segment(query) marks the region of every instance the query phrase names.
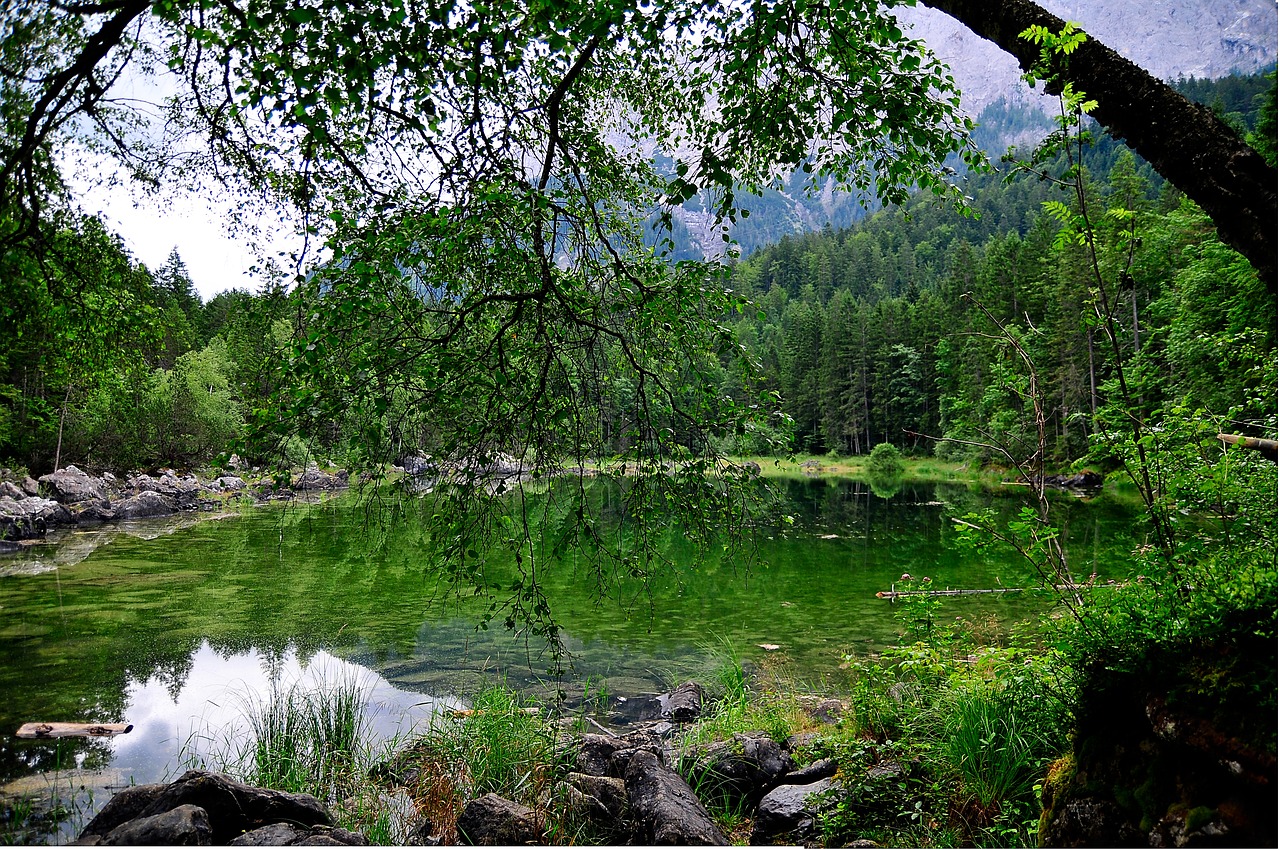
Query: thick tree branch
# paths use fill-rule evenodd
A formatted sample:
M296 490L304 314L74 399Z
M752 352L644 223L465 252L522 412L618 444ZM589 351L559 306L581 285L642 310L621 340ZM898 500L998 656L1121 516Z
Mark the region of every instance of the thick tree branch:
M1277 171L1208 108L1191 102L1170 87L1098 41L1089 38L1072 56L1064 78L1099 104L1091 115L1134 149L1162 175L1202 207L1213 220L1223 241L1243 254L1257 270L1273 295L1277 293ZM1065 22L1029 0L922 0L925 4L949 15L1014 56L1025 71L1039 58L1039 48L1018 35L1030 26L1040 25L1059 33Z

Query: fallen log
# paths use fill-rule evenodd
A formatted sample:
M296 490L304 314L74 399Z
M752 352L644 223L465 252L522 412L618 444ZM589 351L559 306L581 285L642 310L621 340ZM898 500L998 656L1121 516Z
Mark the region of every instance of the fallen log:
M876 598L892 601L905 597L949 597L990 594L1026 592L1029 588L997 588L918 590L896 591L896 585L891 585L891 590L876 592ZM1055 585L1054 590L1061 592L1103 588L1113 588L1125 586L1127 582L1118 582L1110 580L1103 583L1095 583L1089 582L1071 585Z
M128 733L133 729L133 725L125 723L83 723L61 722L29 722L22 725L16 733L17 737L27 739L45 739L69 737L108 737Z
M1255 450L1273 462L1277 462L1280 444L1277 440L1264 439L1224 433L1219 433L1217 438L1227 444L1238 444L1247 449Z
M875 597L892 601L901 597L925 596L936 597L946 597L1016 592L1022 592L1025 588L985 588L981 589L954 589L898 591L894 590L877 592Z

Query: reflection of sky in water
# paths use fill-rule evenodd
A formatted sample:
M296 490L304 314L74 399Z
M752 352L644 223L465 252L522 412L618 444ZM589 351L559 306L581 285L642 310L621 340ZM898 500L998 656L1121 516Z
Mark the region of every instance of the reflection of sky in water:
M281 656L266 656L255 649L224 658L204 642L193 654L190 671L175 698L171 691L172 684L154 676L144 683L133 683L128 687L125 717L134 727L131 733L114 738L112 766L137 784L170 779L180 774L189 755L216 764L232 740L246 731L246 713L254 706L264 703L272 693L284 693L293 685L306 692L355 681L365 694L368 734L376 743L409 733L429 720L432 713L440 707L454 706L458 703L398 689L376 674L320 650L302 663L292 649Z
M265 654L256 649L223 657L204 641L190 658L190 669L179 683L153 674L146 682L129 684L123 719L133 725L132 732L100 742L112 751L109 768L95 772L67 771L44 773L24 779L23 785L38 798L59 797L77 813L61 823L55 834L32 837L62 844L71 841L114 792L130 785L170 781L201 760L212 770L234 761L234 740L246 735L248 710L269 700L273 693L285 693L293 686L306 693L330 686L359 684L366 703L366 743L377 746L425 727L436 710L463 705L458 699L428 696L399 689L374 672L321 651L301 660L292 648L283 654Z

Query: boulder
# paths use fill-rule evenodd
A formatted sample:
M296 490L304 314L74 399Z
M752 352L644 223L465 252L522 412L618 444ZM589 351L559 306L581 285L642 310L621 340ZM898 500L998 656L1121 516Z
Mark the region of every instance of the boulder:
M838 763L833 759L825 758L814 762L800 769L789 773L782 778L782 784L809 784L824 778L828 778L834 776L838 770Z
M102 503L89 503L73 514L74 523L80 526L95 525L114 520L117 518L114 510L104 502Z
M93 819L88 823L75 843L94 845L99 844L106 835L119 826L139 816L165 789L166 785L160 784L128 786L113 795Z
M29 496L37 496L39 493L39 484L35 479L28 475L23 480L21 486L22 490Z
M70 465L65 468L43 476L39 480L53 495L56 500L63 504L98 503L105 506L108 502L104 483L74 466Z
M222 490L236 492L245 488L247 484L240 476L225 475L216 479L216 482Z
M158 477L142 474L131 478L128 482L130 487L139 493L153 492L171 499L179 509L193 506L198 500L201 490L200 482L193 476L179 477L170 470L166 471Z
M760 800L753 820L752 843L771 843L775 838L785 835L801 840L813 834L816 821L823 808L827 793L838 786L834 778L824 778L809 784L783 784L773 789Z
M306 491L341 489L347 486L348 474L344 469L336 474L330 474L320 470L317 465L313 463L291 483L294 489Z
M598 828L609 829L616 821L601 802L565 781L560 781L551 789L550 798L544 801L543 805L560 811L560 816L566 823L575 824L589 823Z
M0 496L8 497L16 501L25 499L27 495L19 486L10 481L0 482Z
M213 832L207 812L201 807L190 804L183 804L158 814L131 819L110 831L102 841L101 845L114 846L198 846L211 845Z
M597 803L607 816L616 820L624 817L628 808L628 800L625 782L620 778L597 776L580 773L569 773L563 782L572 787Z
M625 777L625 783L633 814L639 826L641 842L657 845L727 845L728 841L694 793L678 774L664 766L655 754L645 751L635 751L629 760Z
M584 734L578 742L575 760L578 772L592 776L606 776L611 774L610 766L613 755L619 751L630 747L627 741L622 738L591 734Z
M675 722L685 723L695 721L701 716L702 710L703 692L701 686L695 682L690 681L681 685L671 692L658 697L661 707L661 716Z
M222 774L191 770L169 785L144 785L128 789L115 795L85 828L80 839L92 841L95 836L108 837L122 824L136 819L156 816L186 805L192 805L206 810L212 831L211 838L214 844L224 844L244 833L276 822L288 822L304 827L331 824L330 816L321 803L310 795L288 793L249 786Z
M4 496L0 496L0 538L12 540L27 539L42 536L49 527L73 522L71 514L66 507L56 501L37 497L29 497L17 500Z
M677 769L706 795L712 793L722 797L731 804L741 803L754 804L771 789L777 786L794 766L790 757L778 743L762 732L735 735L731 740L718 742L696 748L680 759Z
M459 841L467 845L517 845L541 842L542 829L533 810L525 806L490 793L466 803L458 819L457 826Z
M116 518L122 520L146 518L168 515L177 512L177 507L172 499L154 491L145 491L117 503L114 508Z
M403 469L406 474L413 477L438 474L439 466L429 456L419 453L405 455L398 459L395 464Z
M229 845L238 846L365 846L370 843L364 835L341 828L316 825L306 828L290 823L274 823L242 834L231 841Z

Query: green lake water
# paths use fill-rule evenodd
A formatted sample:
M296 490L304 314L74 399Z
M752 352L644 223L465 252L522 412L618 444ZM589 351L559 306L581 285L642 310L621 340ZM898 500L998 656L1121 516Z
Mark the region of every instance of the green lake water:
M909 485L887 500L853 481L807 480L781 483L787 501L779 511L796 518L758 536L759 561L749 569L677 547L670 551L676 568L648 589L623 588L634 604L593 597L583 564L560 563L543 574L573 664L559 679L547 675L548 658L500 628L477 630L477 608L453 600L436 585L413 514L387 526L371 521L352 495L319 504L269 504L217 518L189 517L73 532L0 562L0 784L46 780L72 769L92 770L98 791L89 807L98 807L114 785L162 780L182 772L181 753L196 755L243 717L245 701L267 697L273 688L358 676L369 692L371 722L384 735L408 731L442 705L458 704L477 688L497 681L545 694L560 689L573 701L589 685L614 700L663 691L682 679L704 676L730 652L751 665L767 658L803 682L836 677L845 654L871 652L897 639L892 605L875 597L906 573L930 577L935 588L1027 587L1035 578L1015 554L995 548L977 553L958 546L951 518L990 506L1011 517L1025 502L1021 493L995 493L952 484ZM1132 512L1109 501L1062 498L1055 508L1077 574L1123 577L1136 542ZM946 599L941 615L1003 626L1046 613L1048 601L1033 595L1006 594ZM11 736L18 724L31 721L130 721L135 730L112 740L20 741Z

